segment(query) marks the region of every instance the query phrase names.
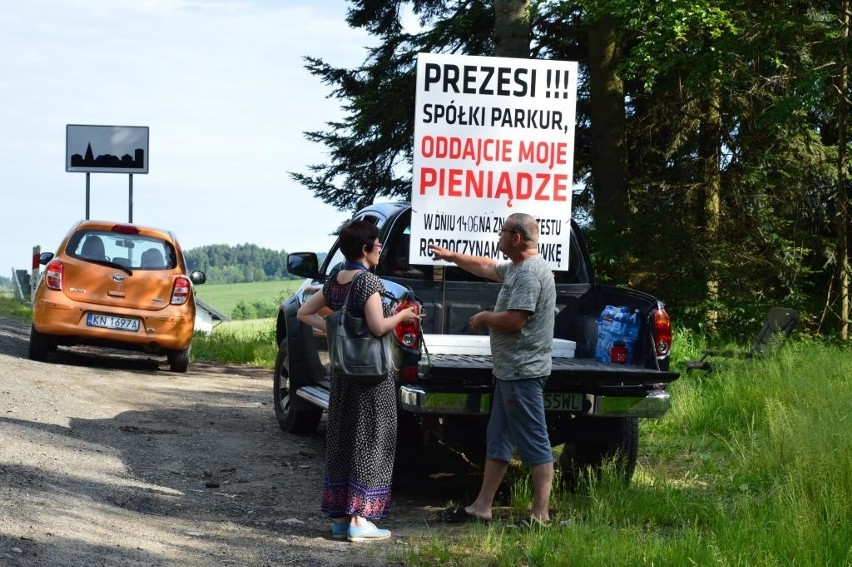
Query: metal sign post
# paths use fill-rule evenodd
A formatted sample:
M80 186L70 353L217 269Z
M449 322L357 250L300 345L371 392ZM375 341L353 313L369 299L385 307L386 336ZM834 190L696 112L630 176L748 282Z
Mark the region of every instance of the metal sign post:
M66 126L66 172L86 172L86 220L90 219L90 172L129 174L129 207L128 212L129 222L133 223L133 173L148 173L148 152L149 127L127 126L70 125Z
M90 173L86 171L86 188L85 211L85 219L89 221L90 213Z
M132 172L129 176L129 217L128 222L132 224L133 220L133 175Z

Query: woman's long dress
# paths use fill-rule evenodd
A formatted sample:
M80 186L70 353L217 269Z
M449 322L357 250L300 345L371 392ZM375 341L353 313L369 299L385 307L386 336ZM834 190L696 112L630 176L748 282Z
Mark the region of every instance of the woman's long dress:
M332 518L355 515L374 520L383 517L389 507L397 431L397 415L394 376L390 376L377 385L364 385L332 375L326 437L326 457L321 510ZM349 302L349 312L356 316L363 317L365 301L373 294L384 290L381 280L372 273L365 272L353 278L353 284L338 284L333 276L324 286L322 292L329 307L335 310L341 309L350 285L354 285ZM385 317L389 315L389 307L385 306Z

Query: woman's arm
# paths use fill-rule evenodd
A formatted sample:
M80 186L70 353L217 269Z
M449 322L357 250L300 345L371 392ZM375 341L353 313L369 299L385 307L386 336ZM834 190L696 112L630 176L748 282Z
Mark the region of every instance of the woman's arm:
M326 331L326 326L324 318L317 313L326 306L326 303L322 291L317 291L300 307L297 313L297 318L301 321L324 332Z
M383 312L380 292L376 292L369 297L364 306L364 314L371 332L376 336L382 336L389 332L401 323L420 319L413 307L407 308L389 317L385 317Z

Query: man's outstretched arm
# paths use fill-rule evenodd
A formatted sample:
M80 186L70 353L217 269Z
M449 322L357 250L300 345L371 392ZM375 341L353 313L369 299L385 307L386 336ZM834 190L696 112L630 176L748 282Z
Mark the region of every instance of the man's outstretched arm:
M495 259L479 256L467 255L434 245L430 245L429 250L437 260L443 260L454 263L462 269L475 275L481 277L495 281L502 281L499 276L496 270L497 263Z

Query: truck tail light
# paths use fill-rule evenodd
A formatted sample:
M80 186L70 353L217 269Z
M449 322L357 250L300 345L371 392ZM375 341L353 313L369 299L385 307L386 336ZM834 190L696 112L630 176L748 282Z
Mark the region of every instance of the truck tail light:
M189 279L183 276L179 276L175 280L173 287L170 303L173 305L182 305L186 303L191 292L191 284Z
M394 330L394 334L397 341L404 347L415 350L419 350L421 337L419 321L403 323L396 326ZM420 314L420 307L418 303L414 301L406 299L401 301L393 311L399 312L410 307L414 307L417 314Z
M394 337L404 350L399 371L399 378L401 382L408 383L413 383L417 381L418 377L418 368L420 356L421 338L421 327L418 320L416 321L397 325L394 330ZM420 314L420 304L409 299L404 299L395 307L394 312L398 312L409 307L414 307L416 313Z
M412 383L417 381L418 375L418 367L413 365L403 366L400 370L400 381L407 383Z
M671 349L672 339L672 333L669 315L667 313L664 308L659 308L654 313L654 340L656 357L664 357L669 355Z
M44 276L46 285L49 289L58 291L62 290L64 268L61 261L54 261L47 265Z

